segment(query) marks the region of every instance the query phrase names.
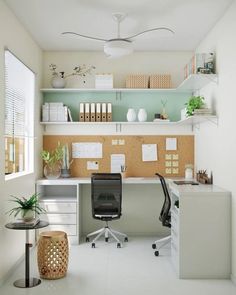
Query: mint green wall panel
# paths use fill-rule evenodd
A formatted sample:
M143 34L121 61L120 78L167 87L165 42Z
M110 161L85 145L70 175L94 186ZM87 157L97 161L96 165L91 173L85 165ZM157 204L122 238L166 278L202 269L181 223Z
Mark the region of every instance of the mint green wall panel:
M176 121L180 120L180 112L184 107L185 103L191 95L191 93L167 92L169 91L157 92L144 92L122 92L121 94L113 92L109 93L110 92L83 92L73 93L69 92L59 93L44 93L44 102L62 102L66 105L71 109L72 115L74 121L78 121L79 111L79 104L82 102L102 102L111 102L113 110L113 121L126 121L126 115L129 108L134 108L138 114L139 108L145 108L147 112L148 116L148 121L153 121L155 113L162 113L162 107L161 100L167 101L165 109L171 121Z

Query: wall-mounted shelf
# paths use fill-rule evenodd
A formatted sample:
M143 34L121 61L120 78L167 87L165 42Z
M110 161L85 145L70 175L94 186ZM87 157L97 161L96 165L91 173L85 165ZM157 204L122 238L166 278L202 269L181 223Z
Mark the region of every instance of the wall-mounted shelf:
M141 92L146 93L144 92L153 93L157 92L161 93L163 92L170 93L176 93L174 92L183 93L198 90L206 85L211 82L217 82L217 75L215 74L192 74L186 79L176 88L161 89L151 88L117 88L107 89L85 88L60 88L62 89L56 88L43 88L42 87L41 92L46 93L65 93L88 92L111 92L109 93L115 92L113 93L120 92Z
M178 87L178 91L194 91L198 90L202 88L211 82L217 83L218 79L218 76L215 74L191 74L188 78L183 81Z

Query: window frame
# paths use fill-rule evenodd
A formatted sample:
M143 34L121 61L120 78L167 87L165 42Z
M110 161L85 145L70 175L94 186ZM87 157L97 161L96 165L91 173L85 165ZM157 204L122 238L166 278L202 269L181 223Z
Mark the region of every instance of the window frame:
M27 175L34 173L34 143L35 121L35 105L36 83L36 75L34 71L22 61L19 57L6 47L4 49L4 117L6 114L6 105L7 93L6 68L6 64L7 54L9 54L19 62L23 66L32 73L32 83L30 86L31 88L29 96L24 98L25 107L24 130L24 135L19 138L24 138L24 170L22 171L14 172L6 175L6 167L4 167L5 173L5 181L10 180ZM7 135L5 118L4 121L4 138L6 139ZM4 154L4 163L6 163L5 152ZM14 141L14 132L12 137ZM14 122L13 125L14 127Z

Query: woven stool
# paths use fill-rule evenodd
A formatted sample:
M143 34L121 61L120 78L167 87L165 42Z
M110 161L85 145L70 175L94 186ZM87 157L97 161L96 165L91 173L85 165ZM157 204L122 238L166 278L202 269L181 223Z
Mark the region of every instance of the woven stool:
M67 234L62 231L50 231L41 233L39 238L37 255L38 261L38 267L41 278L48 279L58 279L63 277L66 275L68 266L68 243Z

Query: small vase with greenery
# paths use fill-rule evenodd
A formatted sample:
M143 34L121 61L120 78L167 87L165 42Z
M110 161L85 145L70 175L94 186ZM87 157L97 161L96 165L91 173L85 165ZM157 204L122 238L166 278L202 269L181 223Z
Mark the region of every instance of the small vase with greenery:
M44 150L41 153L42 158L46 164L44 168L44 174L46 178L51 179L56 179L60 177L61 173L61 161L63 157L63 151L62 147L59 142L58 145L54 150L51 151L51 152Z
M21 214L21 218L25 220L23 221L32 221L30 220L34 219L35 215L39 215L46 212L43 208L39 206L38 201L38 193L37 195L36 193L31 196L28 199L24 197L20 198L15 196L10 196L13 198L9 201L16 203L18 205L6 213L9 213L10 217L13 213L15 218L20 212Z
M61 175L63 178L67 178L71 176L70 167L73 161L73 160L70 159L70 154L68 144L67 144L62 147L63 156L62 159Z
M202 96L194 96L190 97L188 102L186 104L185 102L186 108L186 112L188 116L192 116L194 114L194 110L197 109L201 109L204 105L205 104L204 101L204 97Z

